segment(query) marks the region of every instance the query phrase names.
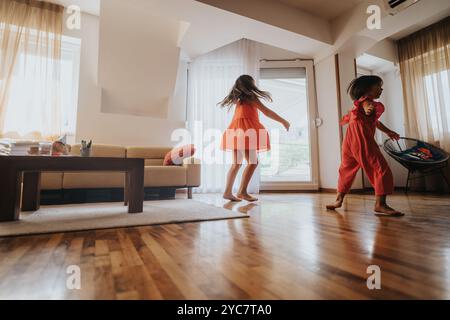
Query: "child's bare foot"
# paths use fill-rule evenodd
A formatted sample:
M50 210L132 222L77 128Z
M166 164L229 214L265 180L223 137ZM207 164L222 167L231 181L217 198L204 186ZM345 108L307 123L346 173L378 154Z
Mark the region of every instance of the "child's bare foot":
M328 205L326 207L327 210L334 210L339 208L342 207L343 201L344 200L336 200L335 203Z
M254 197L253 197L247 193L238 193L237 196L239 198L246 201L250 202L254 202L258 201L258 199Z
M374 211L377 213L374 213L378 216L386 216L399 217L404 216L404 214L392 208L386 204L382 204L380 205L376 205Z
M235 196L231 193L225 193L223 196L224 199L229 200L233 202L241 202L242 200Z
M338 193L336 200L333 204L327 205L326 208L328 210L334 210L338 208L342 207L342 205L344 200L345 194L343 193Z

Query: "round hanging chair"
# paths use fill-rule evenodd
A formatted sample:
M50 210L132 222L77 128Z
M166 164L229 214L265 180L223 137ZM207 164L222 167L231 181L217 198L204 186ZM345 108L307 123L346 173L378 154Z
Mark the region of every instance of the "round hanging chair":
M408 192L409 184L410 180L411 180L435 174L440 173L450 188L450 184L445 175L443 168L447 167L450 156L447 152L442 149L425 142L415 139L402 137L398 140L389 139L385 141L383 147L387 154L398 162L408 170L408 177L406 183L405 192ZM417 172L421 173L421 176L412 177L412 175Z

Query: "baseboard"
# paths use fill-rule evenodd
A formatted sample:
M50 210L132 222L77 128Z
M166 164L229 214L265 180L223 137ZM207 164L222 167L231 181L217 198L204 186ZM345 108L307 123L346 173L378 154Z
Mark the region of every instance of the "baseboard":
M332 194L337 193L337 189L329 188L321 188L317 190L261 190L260 192L261 194L268 193L277 193L281 194L286 193L334 193ZM355 194L362 193L369 191L370 190L360 189L355 189L350 192L351 193Z
M394 187L394 191L403 191L403 192L407 189L404 187ZM363 190L366 192L373 192L375 191L374 188L370 187L368 187Z
M337 189L329 188L321 188L320 187L319 192L324 193L337 193Z
M361 194L374 193L374 188L370 187L366 187L368 188L360 189L354 189L350 191L350 194ZM320 191L322 193L337 193L337 189L325 188L321 188ZM405 187L396 187L395 186L394 191L399 192L405 192ZM417 191L420 192L424 192L422 191Z
M444 195L448 195L450 192L450 190L433 190L419 189L415 189L410 187L407 193L414 194L414 193L425 194ZM396 192L401 192L405 193L406 189L405 187L395 187L394 190ZM368 188L367 187L366 192L374 192L374 189L372 188Z
M294 193L316 193L319 191L317 190L260 190L260 194L273 194Z
M337 189L329 188L319 188L319 190L264 190L259 193L337 193ZM362 194L371 191L368 187L367 189L354 189L350 191L350 194Z

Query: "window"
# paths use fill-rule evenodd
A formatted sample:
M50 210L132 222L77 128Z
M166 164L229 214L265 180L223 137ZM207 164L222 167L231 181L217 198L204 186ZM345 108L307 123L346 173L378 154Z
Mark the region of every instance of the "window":
M12 79L7 102L5 108L3 133L21 137L35 136L37 132L42 136L61 134L75 135L78 95L80 56L81 40L63 36L62 41L60 82L56 77L49 75L55 73L54 68L42 67L43 62L50 64L50 60L40 58L24 50L19 54L17 64ZM35 40L29 39L29 43ZM53 99L57 99L56 105ZM48 128L59 128L54 130Z
M426 90L429 109L428 110L434 137L440 137L442 133L450 134L450 89L449 91L450 85L449 81L450 75L450 70L446 70L425 76L425 90Z

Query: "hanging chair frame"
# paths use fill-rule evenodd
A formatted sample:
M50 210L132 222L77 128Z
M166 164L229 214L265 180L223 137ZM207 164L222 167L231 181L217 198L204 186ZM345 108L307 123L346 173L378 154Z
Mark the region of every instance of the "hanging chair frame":
M426 147L439 152L443 155L442 159L435 161L408 160L403 158L395 151L390 146L394 141L401 152L404 151L398 140L388 139L384 142L383 147L387 154L398 162L409 171L408 172L405 188L405 193L408 193L410 186L410 181L440 174L450 189L450 182L447 178L444 171L448 164L450 156L447 152L437 147L422 141L416 139L401 137L400 140L411 142L423 144Z

